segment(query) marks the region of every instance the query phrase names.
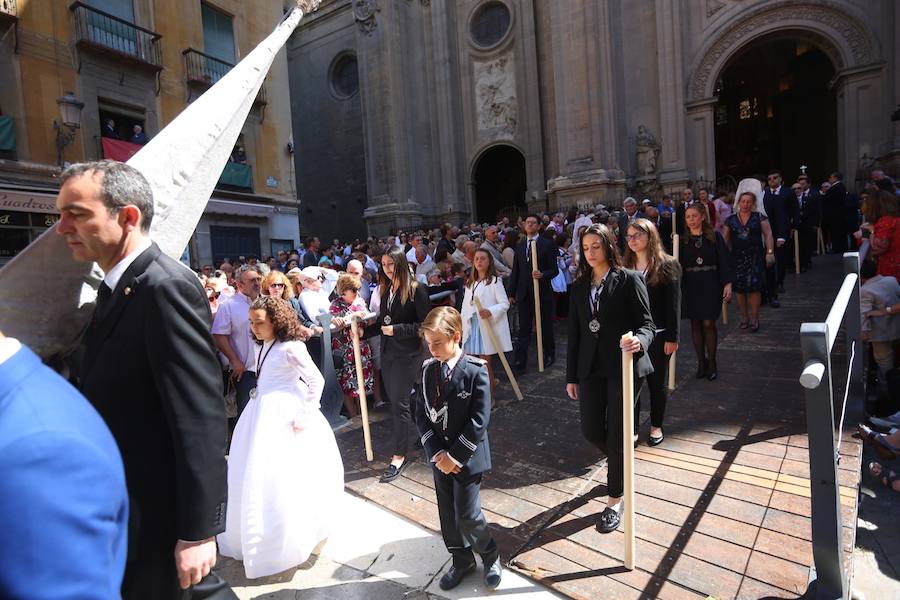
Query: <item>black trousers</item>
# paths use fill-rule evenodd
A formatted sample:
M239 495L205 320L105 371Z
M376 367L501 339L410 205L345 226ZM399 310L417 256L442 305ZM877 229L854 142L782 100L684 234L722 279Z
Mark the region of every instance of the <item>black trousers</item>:
M584 379L579 386L579 399L582 433L587 440L607 455L608 461L607 487L609 496L616 498L622 497L624 493L624 451L622 431L623 410L622 397L622 383L620 378L597 376ZM634 390L640 390L644 379L635 377Z
M186 590L182 590L178 582L173 553L169 551L157 557L127 562L122 587L122 600L237 600L237 596L220 576L213 571L202 579L200 583Z
M382 353L382 380L390 402L393 424L392 447L392 453L397 456L407 456L409 448L411 415L410 396L418 369L422 362L421 357L393 356L388 353Z
M474 553L480 554L484 565L491 565L499 556L498 547L490 532L480 504L480 487L483 474L469 475L446 475L433 467L433 473L438 506L441 531L445 545L452 556L453 565L458 568L465 569L475 564Z
M517 343L515 350L515 363L526 367L528 359L528 351L532 335L534 315L535 311L533 294L527 294L521 301L517 301L516 305L518 309L519 321L519 331ZM541 305L541 317L543 345L544 356L555 356L555 345L552 316L553 308L553 299L551 294L545 294L540 297Z
M817 241L816 231L814 227L806 226L801 225L798 231L799 244L800 268L806 268L811 266L811 257L814 251Z
M793 260L793 240L791 236L780 248L776 246L775 253L777 265L777 282L779 286L783 285L787 273L791 268Z
M667 392L666 388L670 357L664 353L664 347L665 341L658 335L652 342L648 352L654 371L646 377L646 385L650 401L651 426L662 428L667 402ZM636 400L635 419L637 418L641 403L640 398L642 393L638 392L638 396Z
M766 295L767 299L777 299L778 295L778 288L777 290L778 283L779 267L777 258L778 254L776 248L776 262L771 266L766 266L765 274L766 284Z
M828 225L828 238L831 245L831 251L834 253L843 253L847 251L847 220L842 210L826 214L826 218Z

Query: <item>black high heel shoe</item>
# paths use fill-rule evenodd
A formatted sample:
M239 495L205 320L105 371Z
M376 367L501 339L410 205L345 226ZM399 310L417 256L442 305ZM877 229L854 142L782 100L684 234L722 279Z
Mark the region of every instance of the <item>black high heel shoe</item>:
M695 376L698 379L704 379L707 375L707 365L705 361L701 361L703 362L699 362Z

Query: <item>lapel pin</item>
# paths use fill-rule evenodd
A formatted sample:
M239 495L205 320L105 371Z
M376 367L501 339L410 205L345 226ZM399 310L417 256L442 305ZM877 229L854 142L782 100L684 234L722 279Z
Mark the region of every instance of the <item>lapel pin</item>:
M130 287L125 287L123 291L124 295L127 296L131 295L132 291L132 288Z
M468 398L471 394L465 390L458 393L458 397L464 399Z

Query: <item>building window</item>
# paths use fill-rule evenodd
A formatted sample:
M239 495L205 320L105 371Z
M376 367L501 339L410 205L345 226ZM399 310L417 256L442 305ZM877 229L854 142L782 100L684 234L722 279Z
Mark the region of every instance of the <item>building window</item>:
M341 98L348 98L354 95L358 91L359 87L358 62L356 56L351 54L343 54L336 59L332 67L330 75L331 85L335 95Z
M204 52L209 55L232 64L236 62L236 57L232 17L205 4L201 4L204 45Z
M87 4L97 9L105 12L131 23L135 23L133 0L89 0Z
M479 46L485 48L491 47L499 43L506 35L510 28L511 16L509 8L502 2L495 0L485 3L478 9L471 20L470 29L473 40Z

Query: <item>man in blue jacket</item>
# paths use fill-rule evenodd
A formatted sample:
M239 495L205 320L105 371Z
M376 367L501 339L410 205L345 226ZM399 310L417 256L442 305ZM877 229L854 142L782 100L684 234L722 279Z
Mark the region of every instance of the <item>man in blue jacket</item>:
M0 333L0 531L4 532L0 544L0 597L6 599L51 600L106 600L119 597L127 550L128 499L123 467L117 445L100 416L77 390L44 364L32 351Z

